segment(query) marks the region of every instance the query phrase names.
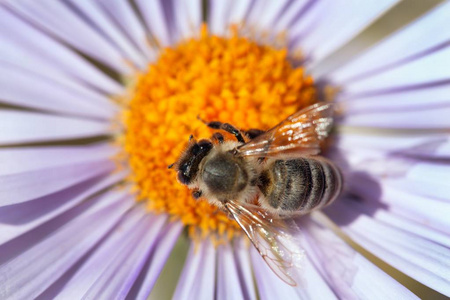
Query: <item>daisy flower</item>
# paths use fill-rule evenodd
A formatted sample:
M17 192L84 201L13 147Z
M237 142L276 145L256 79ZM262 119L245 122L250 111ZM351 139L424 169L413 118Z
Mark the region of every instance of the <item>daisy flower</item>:
M59 1L5 0L0 3L0 299L121 299L172 298L177 299L360 299L407 299L450 296L450 191L448 182L450 149L449 133L450 33L450 5L449 1L345 0L220 1L70 0ZM175 173L166 167L179 157L191 133L197 138L210 138L212 131L197 119L227 122L242 128L270 128L294 112L319 101L334 101L337 109L334 129L323 152L341 168L346 185L343 195L325 210L295 219L302 232L301 246L307 254L301 269L305 282L293 288L274 274L251 245L235 221L203 200L194 200L187 188L177 182Z

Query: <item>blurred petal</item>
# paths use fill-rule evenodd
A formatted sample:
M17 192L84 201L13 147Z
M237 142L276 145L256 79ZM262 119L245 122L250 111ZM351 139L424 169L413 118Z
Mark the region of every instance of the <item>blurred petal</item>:
M357 205L352 201L342 199L325 211L351 238L371 252L401 271L413 278L435 290L448 296L450 295L450 281L448 275L450 271L450 254L447 248L415 234L394 227L372 218L368 215L366 215L362 205Z
M405 129L410 128L415 129L419 128L424 129L444 129L450 127L450 120L448 117L450 114L450 105L440 106L435 106L435 107L424 104L424 106L411 109L406 108L398 111L386 110L382 112L364 112L354 115L347 115L339 122L345 125L352 126L375 127L384 128Z
M173 37L171 36L169 26L167 21L163 2L158 0L154 1L140 0L135 0L136 4L139 10L142 15L147 26L150 31L159 44L164 47L169 46L173 41Z
M7 10L0 6L0 41L2 45L0 48L0 61L5 61L22 69L28 70L38 74L44 75L49 78L56 81L64 79L63 83L72 82L73 87L80 84L93 87L109 94L119 94L123 92L123 87L104 74L98 69L64 45L38 30Z
M234 245L235 260L239 268L238 268L242 291L244 294L244 299L256 299L256 292L254 278L252 274L251 260L248 246L252 247L249 241L245 240L246 236L242 238L238 239Z
M206 239L199 244L192 243L181 275L172 299L214 299L216 265L216 249L210 240Z
M337 297L312 264L308 257L305 259L303 269L302 271L305 282L299 283L299 286L293 287L285 283L278 277L275 274L264 261L260 255L252 245L250 251L257 286L261 299L337 299Z
M108 11L121 28L127 35L131 40L146 57L148 61L151 61L155 55L154 50L151 49L148 40L147 34L143 25L139 20L136 14L133 10L129 1L125 0L107 1L109 0L100 0L100 4L102 5L104 9Z
M202 22L202 1L194 0L195 1L173 0L173 12L174 14L172 22L176 22L177 33L178 35L178 39L186 39L190 37L197 36L199 33Z
M180 222L168 224L160 233L158 243L152 250L149 260L149 264L147 269L143 270L142 275L141 273L142 278L138 279L138 282L133 288L127 296L132 299L147 299L147 298L156 282L172 250L182 231L183 227Z
M324 0L313 8L308 14L314 14L316 19L312 19L310 24L315 24L309 28L308 34L304 35L300 40L292 45L294 48L299 47L303 50L306 56L310 57L314 63L316 63L349 41L390 8L398 2L398 0L368 1L363 2L356 0L336 0L330 1ZM292 24L293 31L298 24ZM297 23L302 23L304 19L299 19Z
M229 244L227 244L218 246L217 276L216 299L245 299L243 290L242 289L242 285L239 279L239 275L232 249Z
M58 192L40 198L30 202L0 207L0 245L24 233L29 231L69 210L95 194L123 179L128 172L123 172L109 175L98 176Z
M65 225L45 239L22 253L20 249L16 249L17 257L0 266L0 275L1 279L0 294L6 298L35 298L55 281L98 242L116 223L133 202L131 199L124 201L124 195L117 193L103 195L96 204L84 213Z
M417 297L410 291L358 253L337 236L329 229L314 221L314 217L307 220L301 220L302 228L305 228L306 241L305 245L308 254L315 266L341 299L412 299Z
M7 63L0 62L0 67L2 71L0 74L0 96L2 101L15 105L72 115L83 117L102 119L108 120L114 117L118 112L118 106L104 96L98 93L79 85L75 86L65 81L61 78L57 81L38 75L33 72L15 67Z
M438 50L437 46L450 42L450 32L441 29L450 26L450 20L448 17L448 11L450 8L450 2L444 2L428 13L405 27L371 48L364 54L335 71L326 75L338 84L344 83L349 86L349 92L353 90L352 84L387 70L404 65L409 65L410 62L428 55L434 56L435 52L432 49ZM440 64L432 66L433 73L435 69L442 67ZM406 78L397 78L401 80Z
M26 112L9 110L0 111L0 126L2 129L0 132L0 145L39 142L43 142L81 138L85 138L103 135L107 135L111 133L111 125L108 123L97 121L79 119Z
M121 73L129 73L131 70L126 61L115 46L114 46L71 9L66 5L59 1L46 0L38 2L29 1L7 1L6 5L32 23L37 25L62 40L79 50L94 58Z
M71 186L100 175L113 171L116 167L113 161L107 158L105 159L100 159L89 162L80 163L69 166L54 167L13 174L0 175L0 206L15 204L31 200L60 191Z
M83 297L94 299L111 299L115 297L125 298L143 267L150 252L155 245L158 235L167 219L166 215L158 216L147 214L135 228L138 234L133 234L134 238L128 242L125 242L125 247L121 251L117 251L118 253L101 275L94 283Z
M118 50L122 53L123 57L127 59L141 69L145 69L146 65L146 61L142 54L137 50L116 26L108 16L101 6L99 5L98 1L81 1L67 0L70 4L79 9L82 14L100 30L102 34L110 40Z

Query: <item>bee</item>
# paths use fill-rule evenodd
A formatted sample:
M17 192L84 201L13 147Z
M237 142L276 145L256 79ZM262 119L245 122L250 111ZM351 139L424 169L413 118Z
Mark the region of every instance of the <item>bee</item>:
M175 167L179 181L190 188L195 199L202 197L220 209L229 213L238 223L265 261L278 276L288 284L295 286L299 280L295 270L300 267L305 255L299 244L300 231L290 217L305 214L324 207L333 202L341 192L343 180L339 169L330 161L320 156L320 142L326 138L332 125L333 106L329 103L317 103L295 113L268 131L253 129L243 132L228 123L202 121L209 127L218 130L223 130L232 134L236 140L225 140L223 135L218 131L214 133L211 139L203 139L198 142L191 136L187 147L176 163L172 164L169 168Z

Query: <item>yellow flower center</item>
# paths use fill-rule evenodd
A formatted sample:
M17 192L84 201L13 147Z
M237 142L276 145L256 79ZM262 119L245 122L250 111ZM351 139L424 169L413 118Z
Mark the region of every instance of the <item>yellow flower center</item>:
M303 68L294 68L289 61L287 50L261 45L239 35L236 27L228 38L209 35L205 26L200 37L184 41L172 48L162 49L158 60L150 65L147 72L139 76L130 102L124 116L125 129L124 146L132 171L131 179L135 184L139 201L146 201L148 209L154 212L163 212L182 222L187 226L192 237L217 233L221 236L225 234L230 238L239 230L237 223L203 199L194 200L188 188L177 181L175 172L167 167L178 159L192 133L197 139L208 138L214 133L196 118L200 116L203 120L227 122L241 129L259 128L267 129L275 125L289 115L301 108L317 102L312 77L305 76Z

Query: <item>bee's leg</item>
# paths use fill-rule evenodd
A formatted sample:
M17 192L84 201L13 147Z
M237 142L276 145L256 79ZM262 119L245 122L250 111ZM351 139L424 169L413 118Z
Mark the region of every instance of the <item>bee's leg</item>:
M250 129L244 132L249 138L251 140L259 136L264 133L265 133L265 131L258 129L257 129L254 128Z
M221 133L217 132L213 134L212 139L212 140L216 141L220 144L224 143L224 137Z
M230 133L234 135L239 142L244 143L245 143L245 141L240 131L229 123L224 123L217 121L207 122L203 120L198 117L198 119L202 121L204 124L213 129L218 129L223 130Z

